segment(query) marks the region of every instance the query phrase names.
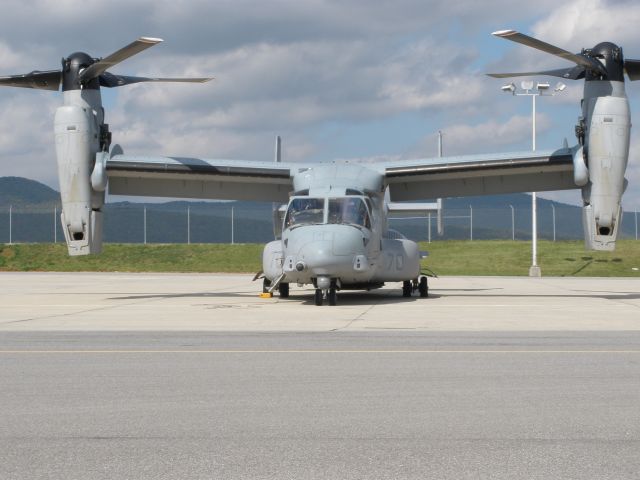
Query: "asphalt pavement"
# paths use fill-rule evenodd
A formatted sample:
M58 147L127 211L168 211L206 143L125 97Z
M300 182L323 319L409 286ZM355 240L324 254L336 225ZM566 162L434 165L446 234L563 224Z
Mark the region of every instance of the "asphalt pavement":
M238 332L16 331L0 332L0 479L354 479L429 478L474 479L639 478L640 454L640 331L596 331L428 332L424 331Z

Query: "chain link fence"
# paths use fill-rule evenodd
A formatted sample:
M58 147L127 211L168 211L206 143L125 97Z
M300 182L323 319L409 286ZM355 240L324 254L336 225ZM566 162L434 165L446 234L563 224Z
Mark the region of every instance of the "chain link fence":
M110 243L263 243L273 240L272 206L268 204L221 203L189 204L108 204L105 208L104 241ZM416 241L435 241L443 239L465 239L469 240L498 239L531 240L531 209L507 205L503 208L445 208L443 212L444 236L437 235L437 218L435 212L430 216L389 219L389 227ZM38 243L65 242L60 225L60 206L31 207L9 206L0 206L0 243ZM540 239L555 240L583 240L581 209L575 207L555 206L551 208L538 206L538 235ZM638 239L638 212L624 212L620 238Z

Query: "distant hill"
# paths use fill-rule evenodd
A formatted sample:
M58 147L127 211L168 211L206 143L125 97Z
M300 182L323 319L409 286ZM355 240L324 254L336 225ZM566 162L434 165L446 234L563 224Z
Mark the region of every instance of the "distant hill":
M53 206L60 203L60 196L58 192L51 188L37 181L19 177L0 177L0 205L29 206L41 206L48 205Z
M146 230L148 243L185 243L189 235L191 243L227 243L231 241L231 211L234 210L233 227L234 241L240 243L264 243L273 239L272 206L271 202L229 202L172 201L163 203L112 202L105 206L104 238L106 242L139 243L144 240L144 210L146 209ZM512 235L511 205L514 209L515 239L524 240L531 238L531 196L524 194L503 195L444 199L445 239L469 239L473 223L473 239L510 239ZM58 219L54 217L54 209L60 212L59 194L53 189L36 181L17 177L0 177L0 242L7 242L9 237L8 218L9 205L13 205L12 220L12 240L19 242L52 242L55 235L58 241L63 241ZM539 198L538 205L539 237L551 239L553 235L553 212L555 208L557 239L583 239L580 207L574 206ZM390 220L390 227L415 240L426 240L428 236L428 219L414 219ZM635 234L633 213L627 212L624 217L622 237L633 238ZM431 239L437 241L435 214L431 223ZM187 233L188 219L190 227Z

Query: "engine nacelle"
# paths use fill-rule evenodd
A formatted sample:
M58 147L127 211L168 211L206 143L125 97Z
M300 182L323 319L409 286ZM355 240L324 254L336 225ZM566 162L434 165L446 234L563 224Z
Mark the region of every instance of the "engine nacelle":
M264 248L263 253L263 272L266 278L272 281L277 278L282 274L284 257L282 243L281 239L269 242Z
M97 127L93 110L76 105L66 105L57 109L55 116L55 133L56 151L62 207L61 221L70 256L100 253L102 245L102 229L103 221L101 208L104 203L104 192L95 192L91 187L91 174L95 160L94 156L97 150Z
M629 154L630 122L629 105L626 96L602 96L589 99L588 111L591 112L585 145L588 167L589 182L581 189L584 201L583 220L586 247L595 250L614 250L621 219L621 198L625 188L624 176Z

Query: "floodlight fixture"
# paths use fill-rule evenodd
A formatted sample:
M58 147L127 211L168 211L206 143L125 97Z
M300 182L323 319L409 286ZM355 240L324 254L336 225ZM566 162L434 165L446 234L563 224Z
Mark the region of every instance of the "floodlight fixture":
M528 80L530 81L522 81L521 84L521 88L524 90L529 91L533 89L534 83L535 82Z
M547 90L550 88L550 84L546 82L538 82L536 86L536 88L538 91L542 91Z
M560 82L558 82L555 87L554 91L557 92L561 92L565 90L566 89L566 85L564 83Z
M516 87L514 83L510 83L501 87L502 91L507 92L509 92L513 94L515 93Z

